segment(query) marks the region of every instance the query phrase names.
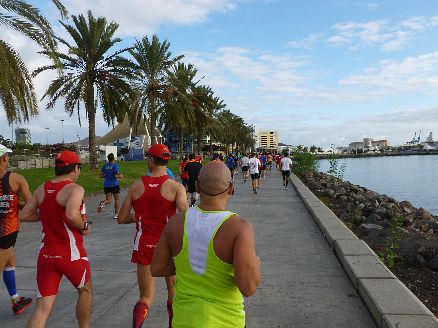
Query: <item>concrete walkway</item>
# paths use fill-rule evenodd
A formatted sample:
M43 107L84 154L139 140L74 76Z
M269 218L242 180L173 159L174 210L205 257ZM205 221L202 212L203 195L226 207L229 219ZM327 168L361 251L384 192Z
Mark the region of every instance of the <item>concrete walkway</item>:
M320 231L292 186L287 191L283 189L280 174L273 171L262 183L258 195L253 194L249 181L243 184L239 175L236 180L236 193L229 205L230 209L247 218L253 223L256 235L256 248L261 260L261 285L254 296L245 300L248 328L289 327L376 327L359 296ZM85 240L91 264L94 293L94 307L91 327L130 327L132 308L138 297L135 268L130 262L130 257L135 227L131 225L118 226L112 218L112 212L109 207L104 213L98 214L95 209L100 197L93 197L86 200L89 218L94 221L92 234ZM23 223L16 248L18 261L17 278L20 294L32 297L36 296L35 269L40 237L40 225ZM76 292L64 278L55 307L47 327L75 327L75 312ZM156 298L144 327L167 328L166 295L163 279L158 279L157 283ZM35 306L21 316L13 317L5 286L0 282L0 327L23 327Z

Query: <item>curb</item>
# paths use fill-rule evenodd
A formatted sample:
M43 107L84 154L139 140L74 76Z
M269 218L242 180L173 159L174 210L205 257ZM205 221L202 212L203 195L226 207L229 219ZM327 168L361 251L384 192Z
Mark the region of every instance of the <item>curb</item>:
M291 173L290 180L292 184L335 253L348 276L379 328L438 328L438 319L380 260L373 250L364 242L356 237L352 231L323 203L307 188L297 176Z

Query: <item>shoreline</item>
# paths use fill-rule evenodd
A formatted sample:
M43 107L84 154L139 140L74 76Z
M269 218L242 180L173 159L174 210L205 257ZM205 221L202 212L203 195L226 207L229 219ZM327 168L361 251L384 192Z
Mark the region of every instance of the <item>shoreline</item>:
M438 150L434 151L401 151L386 153L373 153L351 154L335 154L336 158L342 159L343 158L363 158L386 157L409 156L419 155L423 156L434 155L438 155ZM315 154L317 160L325 159L329 159L334 155L330 154L324 155L320 154Z

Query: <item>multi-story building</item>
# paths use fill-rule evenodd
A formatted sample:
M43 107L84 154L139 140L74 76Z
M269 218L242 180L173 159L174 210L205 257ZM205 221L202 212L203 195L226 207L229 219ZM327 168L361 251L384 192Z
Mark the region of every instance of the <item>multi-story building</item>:
M261 150L277 150L278 148L278 131L260 131L258 134L258 148Z
M23 145L27 144L31 144L31 134L29 129L25 128L16 128L15 131L16 143L19 144Z
M382 149L389 146L389 141L385 139L381 140L375 140L371 138L363 138L363 142L354 142L350 143L348 147L350 151L355 151L361 149L361 150L370 149Z

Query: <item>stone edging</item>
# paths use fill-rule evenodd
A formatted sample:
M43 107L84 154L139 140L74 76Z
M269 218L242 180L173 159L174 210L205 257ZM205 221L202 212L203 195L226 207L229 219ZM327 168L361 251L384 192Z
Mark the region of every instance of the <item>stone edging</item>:
M355 288L358 292L378 326L382 328L438 328L438 320L430 310L386 267L372 249L364 242L356 237L354 233L324 204L306 187L296 175L291 174L290 180L302 200L335 253Z

